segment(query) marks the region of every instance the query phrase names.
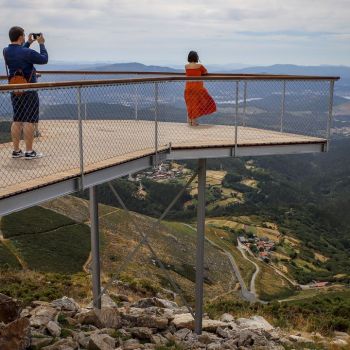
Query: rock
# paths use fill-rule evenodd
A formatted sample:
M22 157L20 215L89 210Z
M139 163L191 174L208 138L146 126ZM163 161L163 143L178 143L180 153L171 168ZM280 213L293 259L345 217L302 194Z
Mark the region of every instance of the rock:
M194 328L194 320L191 314L190 313L187 313L183 314L176 314L174 315L174 319L172 320L172 324L174 324L176 328L187 328L193 330Z
M79 344L80 345L84 348L88 348L90 337L85 335L83 332L79 332L74 335L74 340L76 340Z
M80 310L80 307L78 303L76 303L74 299L64 296L63 298L55 300L51 303L52 306L60 310L68 311L77 312Z
M42 349L42 348L47 346L51 344L53 340L53 338L51 337L40 337L38 338L32 337L31 342L31 348L32 348L36 350Z
M0 329L0 350L23 350L30 346L30 324L28 318L20 318L8 324L4 327Z
M66 338L68 339L63 339L51 345L45 347L40 350L77 350L79 347L78 343L72 339L70 338Z
M117 329L121 327L122 321L121 323L121 318L117 309L111 308L107 308L103 307L101 310L95 309L95 313L97 316L100 327Z
M221 338L220 338L215 335L211 333L206 332L202 332L202 334L198 336L198 340L200 343L208 345L208 344L212 343L216 343L220 342Z
M207 347L207 350L220 350L222 349L222 345L221 344L211 343L213 344L209 344Z
M117 305L112 299L109 295L105 294L103 294L101 298L101 306L102 308L117 307ZM93 306L93 302L91 302L88 306L87 308L91 309L95 308Z
M0 293L0 322L9 323L17 319L20 315L21 309L18 303L13 299L5 295Z
M233 322L234 322L234 317L230 314L226 313L224 314L220 317L220 321L228 323Z
M92 325L98 328L101 328L102 326L100 321L96 313L95 314L95 310L91 310L83 312L82 312L75 315L74 320L75 320L82 325Z
M228 340L223 343L222 344L222 349L226 349L235 350L237 349L237 345L235 344L237 344L236 340L230 339Z
M41 306L50 306L52 305L48 302L44 301L37 300L39 301L32 301L31 303L31 307L34 308Z
M182 328L184 329L181 329L174 333L174 335L177 339L181 340L181 341L186 339L189 334L191 334L191 330L186 328Z
M290 335L288 338L290 341L298 343L314 343L314 341L310 339L300 336L296 335Z
M107 335L101 334L92 334L90 337L88 348L90 350L114 350L115 348L115 339Z
M146 327L136 327L129 330L131 331L132 336L142 340L150 340L152 336L153 333L151 329Z
M330 343L330 345L334 345L336 346L343 347L348 345L348 342L346 340L342 339L339 338L339 339L332 340Z
M27 307L25 308L24 308L21 312L19 317L23 318L24 317L29 317L31 316L31 312L32 308L31 307Z
M336 331L335 330L334 334L336 338L345 339L345 340L348 339L350 340L350 335L348 333Z
M262 329L266 331L270 331L274 329L274 327L262 317L260 316L254 316L250 318L251 319L241 318L237 319L237 324L243 329Z
M124 350L128 350L143 349L143 345L141 345L139 341L135 339L129 339L123 343L123 348Z
M237 344L239 347L246 346L250 346L254 345L255 340L253 339L255 338L254 333L249 330L245 329L246 330L242 330L239 335L237 340Z
M30 326L39 328L47 325L49 321L53 321L54 320L56 315L57 315L57 310L54 308L50 306L45 306L43 305L36 308L31 312L32 316L30 319Z
M59 325L55 322L50 320L46 326L47 329L50 334L55 337L59 337L61 333L61 329Z
M117 300L121 302L128 302L130 301L128 296L123 294L110 293L110 295L112 298Z
M132 305L133 306L139 308L159 307L162 308L174 309L178 308L178 305L174 302L163 299L157 298L153 297L155 298L149 298L141 299Z
M219 327L223 327L227 326L227 323L216 320L206 319L205 318L202 322L202 327L204 331L212 332L216 332L217 328Z
M168 340L160 334L155 334L153 335L152 335L151 339L152 343L157 345L159 346L167 344Z
M216 331L217 334L223 338L232 339L237 338L240 332L234 329L233 329L218 327Z

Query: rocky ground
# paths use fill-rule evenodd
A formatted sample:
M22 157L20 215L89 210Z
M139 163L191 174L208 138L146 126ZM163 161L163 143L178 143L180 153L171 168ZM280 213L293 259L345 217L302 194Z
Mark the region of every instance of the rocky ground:
M315 342L323 343L326 350L329 346L342 347L350 343L350 337L346 334L339 333L330 341L317 334L307 338L297 335L290 335L270 325L264 318L257 316L247 319L241 318L236 320L231 314L223 314L219 321L207 318L203 319L203 333L199 336L193 332L194 321L186 308L180 307L175 303L167 300L156 298L141 299L135 303L130 303L127 296L120 295L116 296L121 302L116 305L110 297L104 296L102 310L97 310L90 307L83 308L72 299L65 297L50 303L38 301L33 303L28 307L22 309L17 301L0 294L0 350L11 350L39 349L48 350L74 350L78 349L101 350L125 350L148 349L160 350L203 349L213 350L226 349L259 349L263 350L296 349L314 349Z

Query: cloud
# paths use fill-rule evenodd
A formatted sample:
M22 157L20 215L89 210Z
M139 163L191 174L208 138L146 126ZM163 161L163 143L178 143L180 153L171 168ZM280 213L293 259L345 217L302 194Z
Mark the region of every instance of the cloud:
M263 64L282 62L315 64L320 63L347 63L350 52L348 42L350 30L350 8L347 0L263 0L201 0L93 0L64 0L58 1L48 0L44 2L37 0L0 0L0 41L5 45L7 41L7 30L13 25L21 25L28 31L41 31L45 33L51 58L63 60L93 60L140 61L148 63L183 63L187 49L197 48L207 60L213 63L237 62Z

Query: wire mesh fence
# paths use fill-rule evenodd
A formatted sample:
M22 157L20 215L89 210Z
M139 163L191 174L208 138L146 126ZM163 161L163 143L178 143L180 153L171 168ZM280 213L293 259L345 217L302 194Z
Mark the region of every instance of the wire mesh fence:
M54 85L39 87L34 86L27 90L10 90L0 87L0 162L2 170L0 176L0 197L31 187L75 176L145 155L152 154L172 148L188 148L228 146L233 147L247 145L302 142L315 140L311 137L329 138L330 122L334 80L296 80L272 79L262 80L230 78L221 79L193 80L148 77L147 79L132 79L128 81L106 80L87 85L79 80L62 86ZM12 159L14 137L20 138L20 148L27 151L34 135L34 150L44 155L29 162L25 156ZM16 124L20 129L16 135Z

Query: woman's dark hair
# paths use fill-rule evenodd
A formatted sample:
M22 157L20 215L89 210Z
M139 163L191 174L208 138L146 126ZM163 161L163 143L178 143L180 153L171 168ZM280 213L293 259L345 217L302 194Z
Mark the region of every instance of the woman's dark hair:
M190 51L188 55L188 62L191 63L198 63L199 61L199 57L197 52L195 51Z
M11 42L16 42L19 38L19 37L24 35L24 29L18 26L13 26L15 27L10 28L9 33L9 38Z

